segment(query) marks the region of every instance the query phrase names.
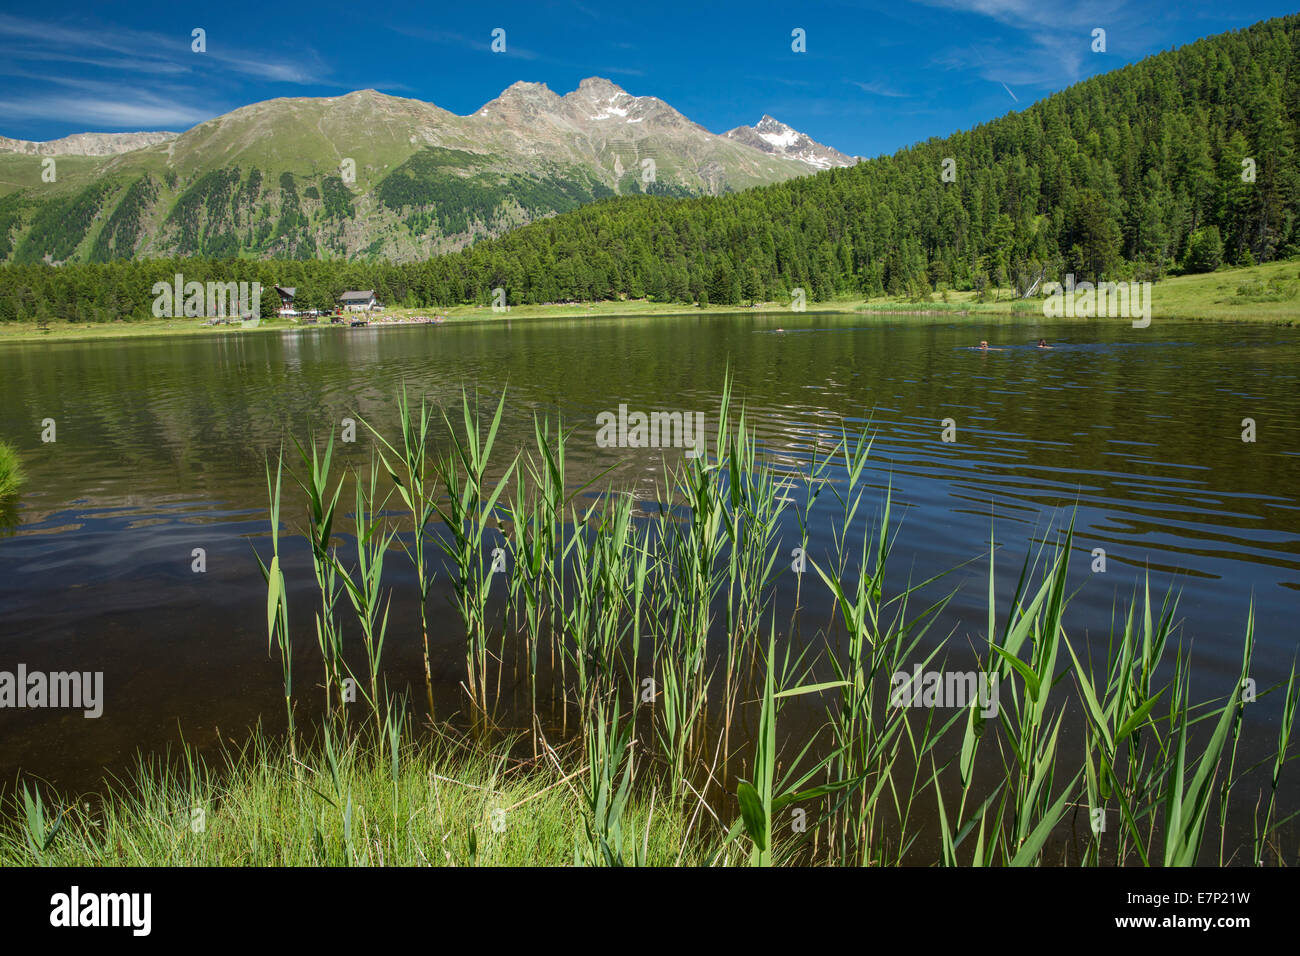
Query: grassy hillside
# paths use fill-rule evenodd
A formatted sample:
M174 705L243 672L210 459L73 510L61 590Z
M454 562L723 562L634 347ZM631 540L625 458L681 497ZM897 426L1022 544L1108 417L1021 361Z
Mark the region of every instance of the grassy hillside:
M720 305L861 298L924 302L945 295L986 299L1002 288L1023 292L1073 273L1078 279L1144 280L1278 260L1300 255L1300 14L1207 39L1078 84L1019 113L879 159L726 196L682 199L627 195L594 202L424 262L306 262L338 255L339 239L364 222L375 254L419 242L420 233L490 226L503 229L602 194L599 181L534 163L527 169L504 169L488 156L465 161L452 146L425 147L384 174L373 191L350 199L338 185L282 171L277 178L215 170L188 184L159 229L146 206L154 175L129 189L92 182L51 210L25 207L26 195L0 198L0 248L8 240L19 264L0 266L0 321L48 316L84 318L147 317L152 284L183 271L189 279L294 285L308 307L330 304L342 289L374 289L385 304L418 308L488 304L497 288L512 305L631 299ZM51 268L35 264L42 249L78 256L88 247L110 258L138 235L167 236L207 258ZM241 260L251 248L300 262L271 265ZM122 215L95 214L117 196ZM1258 305L1285 300L1285 293L1263 291ZM179 140L141 153L181 148ZM29 231L15 241L16 222Z
M414 260L446 252L592 201L620 194L688 196L742 189L807 174L810 167L712 135L657 100L633 127L581 126L581 110L593 96L612 95L643 103L610 84L587 81L585 87L561 98L538 84L518 84L484 110L464 118L427 103L362 90L341 97L280 99L254 104L202 124L171 141L106 157L56 156L49 170L42 156L0 152L0 262L106 262L114 259L179 256ZM516 113L536 101L555 122L526 121ZM642 181L639 162L648 156L657 164L653 182Z

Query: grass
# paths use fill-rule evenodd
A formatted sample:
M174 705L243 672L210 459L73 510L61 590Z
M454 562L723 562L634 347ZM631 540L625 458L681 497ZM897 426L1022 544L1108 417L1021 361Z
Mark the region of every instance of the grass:
M1300 277L1300 264L1295 259L1247 267L1225 269L1212 273L1175 277L1159 284L1153 290L1153 321L1162 318L1202 318L1214 320L1231 320L1245 317L1294 325L1300 322L1300 300L1295 293ZM1272 297L1256 301L1238 291L1241 284L1261 284L1274 290Z
M246 329L238 325L202 326L203 319L148 319L98 323L71 323L56 319L49 322L47 330L43 330L34 322L0 322L0 343L112 340L145 336L172 335L221 336L281 332L294 327L287 319L263 319L256 328Z
M484 750L449 737L399 745L397 749L368 747L357 740L323 742L293 758L286 748L256 735L245 747L231 749L220 766L210 769L193 760L182 760L178 769L159 760L142 761L136 774L104 793L53 804L30 789L21 794L20 824L0 830L0 866L521 866L574 864L576 848L590 847L580 778L558 771L551 757L525 761L510 756L507 748ZM696 865L712 861L722 841L692 831L690 819L650 800L646 794L631 792L619 811L626 853L649 865Z
M1300 322L1300 261L1286 260L1247 267L1224 268L1213 273L1169 277L1153 287L1152 319L1276 322L1290 327ZM404 319L441 315L451 322L497 322L549 318L633 319L641 316L745 312L780 315L791 311L786 301L704 306L675 302L659 302L630 300L510 306L507 312L494 312L490 307L475 305L421 308L389 308L373 318ZM327 325L304 327L293 320L279 318L263 319L255 329L236 326L203 327L201 320L161 319L72 324L55 319L44 331L34 322L0 322L0 343L14 342L102 340L155 335L235 335L337 327ZM1082 321L1069 319L1049 320L1042 317L1042 299L1020 300L1010 289L991 290L983 303L974 292L949 292L947 302L936 292L926 300L887 296L865 299L858 295L808 303L807 312L865 312L869 313L1033 318L1037 321Z
M1173 276L1154 283L1152 290L1152 321L1173 320L1263 321L1289 325L1300 324L1300 282L1300 260L1283 260L1254 266L1224 268L1212 273ZM923 303L905 298L876 298L851 306L856 310L880 312L915 312L954 313L995 316L1025 316L1044 321L1041 298L1019 299L1009 290L997 290L981 303L974 292L950 292L946 302L936 293ZM1118 321L1111 319L1094 319L1090 321Z
M274 747L257 741L215 775L190 763L181 778L151 763L136 783L86 810L82 801L23 797L0 830L0 861L116 862L491 863L838 865L1180 865L1247 860L1294 865L1281 840L1296 814L1286 793L1300 686L1294 678L1256 694L1282 701L1276 730L1265 730L1249 677L1255 644L1253 609L1244 609L1240 667L1210 698L1192 699L1189 657L1178 638L1177 595L1154 596L1140 580L1105 637L1081 638L1070 621L1067 573L1077 555L1072 525L1044 536L1025 558L1009 601L994 588L998 548L990 532L986 628L957 641L931 632L953 593L938 593L944 576L891 588L887 569L899 537L889 492L875 504L865 482L871 439L843 432L796 472L763 456L727 381L722 389L712 454L664 467L661 493L648 499L570 481L565 466L568 431L538 418L532 445L492 458L506 395L486 407L464 395L458 415L438 415L447 434L430 438L433 408L401 399L402 433L379 442L370 468L352 474L351 548L343 542L336 507L350 476L331 474L332 444L299 448L298 491L322 601L314 613L327 704L311 745L293 723L300 674L279 550L284 458L267 466L271 534L257 552L267 584L267 646L281 661L289 738ZM454 618L465 651L461 711L431 729L411 727L407 698L390 691L381 656L386 641L425 641L428 632L389 634L384 555L400 546L417 566L415 599L424 602L432 573L451 579ZM972 655L981 686L998 689L996 709L891 706L892 677L916 666L948 674L953 654ZM808 550L792 606L779 606L777 582L801 569L787 560L792 544ZM207 808L207 835L195 840L175 818L194 805ZM1229 844L1228 810L1235 805L1254 835ZM791 726L786 709L794 699L825 718ZM521 824L517 840L497 840L498 809ZM1254 737L1256 763L1238 765L1243 731ZM808 549L813 526L830 529L830 544ZM450 450L425 462L428 446Z
M16 493L24 480L24 474L17 451L7 443L0 441L0 498L5 498Z

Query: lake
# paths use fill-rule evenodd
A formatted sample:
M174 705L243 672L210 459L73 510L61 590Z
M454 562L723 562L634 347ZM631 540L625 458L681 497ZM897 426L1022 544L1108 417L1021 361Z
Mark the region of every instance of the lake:
M462 387L492 406L506 388L502 450L532 445L532 416L561 414L573 434L568 447L571 486L594 477L657 502L667 450L600 447L596 416L619 410L701 412L712 430L727 369L765 452L794 471L839 439L841 426L876 436L868 471L874 518L889 487L898 536L890 566L895 586L958 568L931 589L956 592L938 629L958 645L979 644L985 632L989 534L997 538L997 592L1008 599L1027 553L1076 519L1069 631L1103 652L1113 614L1148 577L1153 595L1180 590L1180 639L1193 658L1193 695L1221 696L1234 685L1249 607L1254 603L1257 643L1252 674L1261 690L1285 678L1300 644L1300 356L1295 330L1263 325L1155 322L1143 330L1129 324L850 314L744 313L621 319L568 319L19 345L0 347L0 435L20 451L29 480L0 533L0 669L103 671L103 717L58 710L5 710L0 778L11 784L20 769L67 790L94 787L104 772L128 769L138 749L158 754L182 740L210 750L220 738L241 739L259 718L271 729L283 727L279 661L267 656L264 585L252 552L267 530L265 460L283 444L340 430L343 418L364 418L392 434L402 384L459 412ZM423 685L419 632L407 560L398 552L389 563L396 590L385 660L391 686ZM439 711L459 707L465 643L441 572L430 599ZM301 541L287 546L295 639L313 650L310 615L314 585ZM1243 741L1273 747L1278 719L1275 695L1260 702ZM349 464L368 462L370 435L358 425L356 442L338 446ZM285 521L290 531L302 529L300 498L286 492ZM810 557L831 547L829 525L811 528ZM304 655L301 694L315 698L316 671ZM56 442L41 441L45 419L55 420ZM1253 420L1254 441L1243 441L1244 418ZM972 350L982 338L1001 351ZM201 547L207 569L192 568Z

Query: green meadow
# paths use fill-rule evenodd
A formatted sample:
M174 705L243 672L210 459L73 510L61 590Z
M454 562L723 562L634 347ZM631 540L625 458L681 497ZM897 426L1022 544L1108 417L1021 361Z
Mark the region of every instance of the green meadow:
M1268 322L1289 326L1300 324L1300 260L1287 260L1246 267L1224 268L1212 273L1169 277L1153 284L1153 319ZM383 320L443 316L449 321L514 321L541 318L590 318L634 319L641 316L752 311L757 314L778 316L791 311L788 303L760 302L744 306L701 306L678 302L656 302L640 299L625 300L512 306L506 312L495 312L489 307L472 305L419 309L391 308L370 317L376 328L384 328ZM216 336L330 328L327 320L313 327L279 317L261 320L256 327L245 328L238 325L204 326L202 320L166 318L99 323L71 323L54 319L44 329L31 322L0 323L0 342L91 340L154 335L197 335ZM841 298L807 304L806 312L854 312L932 316L976 316L1033 318L1045 322L1042 297L1023 299L1003 288L980 295L972 291L931 293L926 297ZM1117 321L1098 317L1097 322ZM347 326L332 327L342 332Z

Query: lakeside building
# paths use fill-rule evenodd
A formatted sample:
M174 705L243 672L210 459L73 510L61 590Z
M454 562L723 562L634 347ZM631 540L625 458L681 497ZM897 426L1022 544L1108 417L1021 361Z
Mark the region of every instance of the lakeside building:
M345 291L339 298L339 303L344 312L365 312L378 310L380 307L373 290L365 291Z

